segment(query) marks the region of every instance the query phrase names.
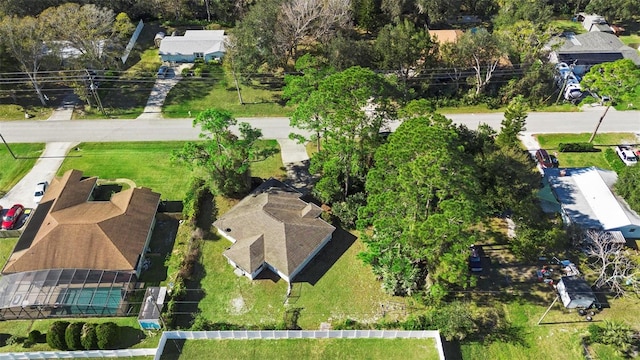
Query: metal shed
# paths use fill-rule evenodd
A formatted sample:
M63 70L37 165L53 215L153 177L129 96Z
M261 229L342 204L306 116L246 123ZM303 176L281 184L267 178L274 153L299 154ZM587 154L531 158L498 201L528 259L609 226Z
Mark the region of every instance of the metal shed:
M557 285L557 291L565 307L569 309L578 308L587 308L597 302L597 299L588 283L583 279L576 276L563 276Z

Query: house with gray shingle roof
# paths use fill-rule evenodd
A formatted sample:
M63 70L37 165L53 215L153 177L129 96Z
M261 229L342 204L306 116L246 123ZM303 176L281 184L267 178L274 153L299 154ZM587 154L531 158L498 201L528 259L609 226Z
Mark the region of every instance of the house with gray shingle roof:
M609 33L597 31L592 31L587 33L576 35L572 33L568 33L551 41L548 48L553 48L554 45L559 46L550 53L550 60L553 64L562 62L575 65L573 72L581 75L587 72L591 66L607 62L612 62L621 59L630 59L638 66L640 66L640 55L639 51L626 45L616 36Z
M267 267L290 284L293 279L331 239L335 228L320 218L323 210L316 205L301 199L302 193L273 178L262 184L214 223L220 235L234 243L223 254L231 265L235 267L238 274L253 279Z
M159 54L163 62L182 63L191 63L198 59L204 60L205 62L216 59L220 59L224 56L225 50L225 39L224 30L187 30L183 36L168 36L161 39L159 50Z

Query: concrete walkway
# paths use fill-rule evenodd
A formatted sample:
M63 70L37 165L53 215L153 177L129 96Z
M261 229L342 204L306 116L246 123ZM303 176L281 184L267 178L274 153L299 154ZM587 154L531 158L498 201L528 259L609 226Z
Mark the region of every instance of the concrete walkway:
M33 199L36 184L43 181L51 182L61 165L66 155L76 144L72 142L48 142L43 152L32 168L5 196L0 199L0 206L6 209L17 203L21 204L27 208L34 208L36 204ZM74 94L70 94L65 97L60 106L54 110L52 114L46 121L67 121L71 120L75 106L79 102L79 98ZM16 161L26 161L23 159L16 159ZM22 154L15 154L19 157Z
M314 177L310 174L308 169L310 160L304 144L300 144L296 141L289 139L277 139L281 149L281 154L282 160L287 172L287 179L285 182L305 194L309 192L314 182Z
M182 79L181 70L184 66L180 66L176 67L170 67L165 79L157 79L152 89L145 107L142 114L138 116L138 119L153 119L162 118L162 107L167 96L171 89Z

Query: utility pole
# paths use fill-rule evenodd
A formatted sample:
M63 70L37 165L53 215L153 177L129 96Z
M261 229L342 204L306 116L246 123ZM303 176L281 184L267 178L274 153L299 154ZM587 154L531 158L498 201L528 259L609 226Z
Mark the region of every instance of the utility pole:
M611 106L611 104L609 103L605 110L605 111L598 121L597 125L588 142L591 143L594 139L601 124L608 111Z
M538 325L540 325L542 321L547 314L551 309L555 303L556 303L559 298L559 295L557 295L551 304L547 309L540 319L539 320L537 324Z
M90 83L89 87L93 95L100 110L105 116L107 115L104 109L100 98L97 90L98 86L94 83L94 78L93 74L90 73L88 69L85 69L88 78L90 82Z

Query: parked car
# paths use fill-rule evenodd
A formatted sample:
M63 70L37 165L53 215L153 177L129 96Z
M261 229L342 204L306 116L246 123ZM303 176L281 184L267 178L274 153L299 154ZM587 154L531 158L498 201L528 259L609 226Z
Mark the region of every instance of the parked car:
M618 155L623 162L628 166L636 165L638 161L638 158L631 147L629 146L624 145L620 145L615 147L615 150Z
M557 166L557 159L556 159L550 155L548 153L545 149L540 149L536 151L535 156L536 159L542 168L552 168Z
M48 182L44 181L37 184L34 193L34 202L35 204L39 204L48 186Z
M473 272L482 272L483 270L481 258L479 253L479 249L474 245L471 245L470 250L469 263L469 267L472 273Z
M7 230L12 229L17 223L21 216L24 212L24 207L20 204L15 204L10 208L2 219L2 229Z
M161 79L165 78L168 73L169 69L168 67L163 65L163 66L160 67L157 73L157 77Z

